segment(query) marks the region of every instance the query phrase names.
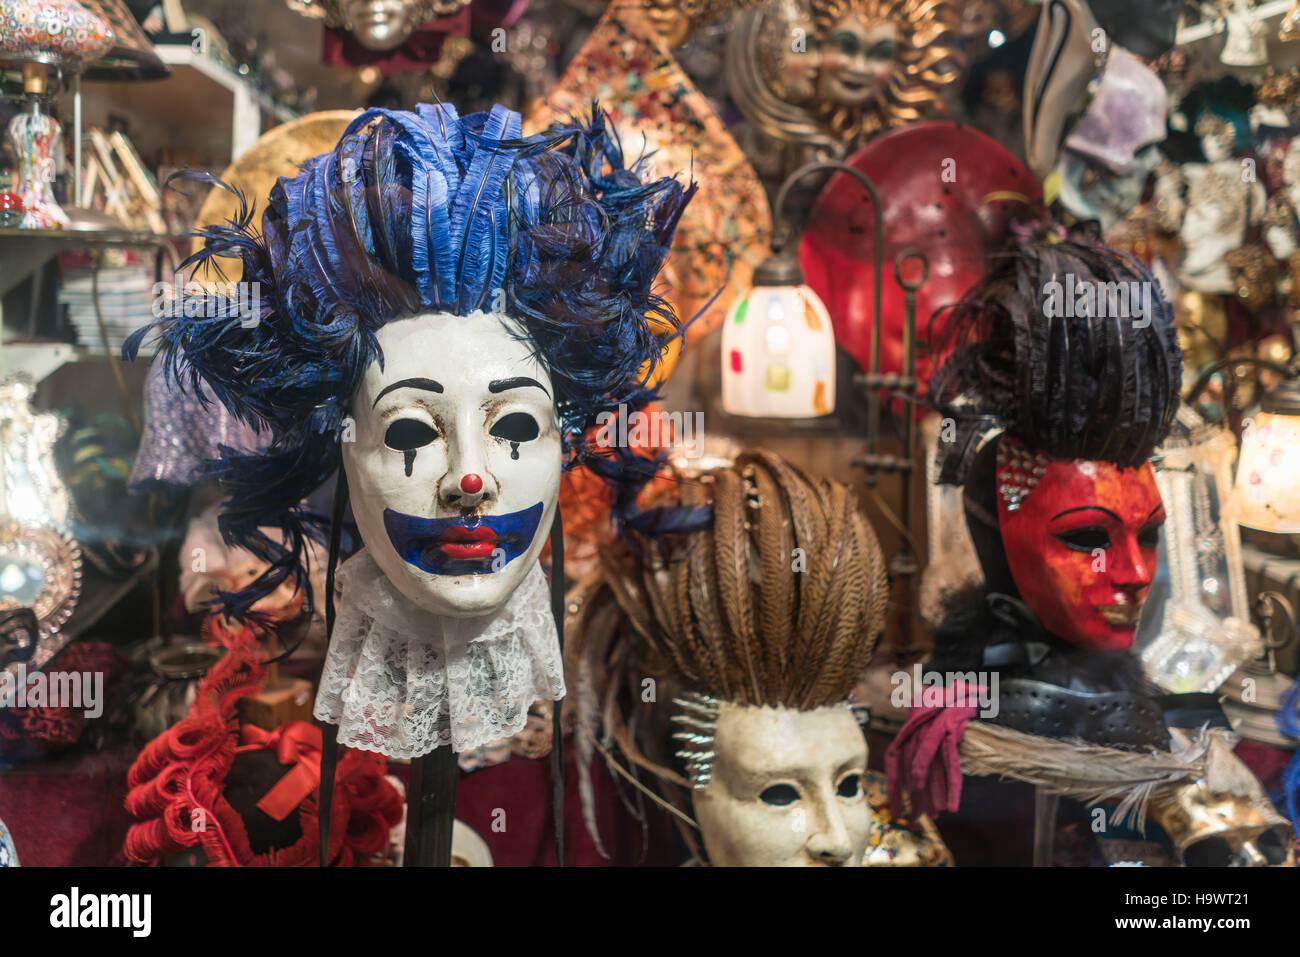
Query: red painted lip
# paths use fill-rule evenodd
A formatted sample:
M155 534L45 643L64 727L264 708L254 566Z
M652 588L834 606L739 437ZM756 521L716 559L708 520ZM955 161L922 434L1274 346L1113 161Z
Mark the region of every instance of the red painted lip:
M494 553L500 540L497 535L488 525L482 525L472 528L466 528L462 526L452 526L435 540L436 546L449 558L457 560L473 560L490 558Z

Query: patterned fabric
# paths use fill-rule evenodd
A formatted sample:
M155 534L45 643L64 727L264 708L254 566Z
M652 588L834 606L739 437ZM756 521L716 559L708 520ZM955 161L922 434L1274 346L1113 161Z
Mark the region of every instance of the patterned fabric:
M890 812L885 775L877 771L868 771L864 776L864 788L872 812L864 866L953 867L952 855L929 818L924 816L914 820L895 816Z
M220 446L251 450L263 447L267 440L233 417L202 384L199 394L164 375L165 364L157 362L150 365L145 387L145 427L130 483L133 492L147 492L159 487L188 488L204 482L203 470L207 463L220 457Z
M712 108L665 46L640 3L615 0L546 100L529 116L525 127L535 131L588 110L594 96L610 114L628 156L644 155L658 175L688 170L699 185L699 196L684 212L663 272L670 298L684 322L697 314L721 291L713 305L687 330L686 341L691 343L721 325L733 298L749 287L754 267L767 256L771 224L766 195L754 169Z

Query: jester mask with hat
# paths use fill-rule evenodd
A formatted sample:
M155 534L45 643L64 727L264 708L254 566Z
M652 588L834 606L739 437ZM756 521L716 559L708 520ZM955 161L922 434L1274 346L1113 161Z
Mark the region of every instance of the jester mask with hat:
M270 569L243 591L220 596L225 610L237 617L291 575L306 590L306 542L335 530L331 563L347 498L364 547L340 566L341 601L315 709L316 718L338 726L339 743L400 758L417 758L445 745L459 752L520 731L534 699L560 699L565 691L556 630L538 557L553 523L561 470L589 456L586 435L602 411L639 408L654 397L645 384L664 343L662 329L677 330L676 317L652 287L691 189L670 178L643 182L639 165L628 166L603 114L525 139L519 115L502 107L465 117L441 103L407 112L370 110L353 121L336 147L273 187L258 234L246 204L230 223L201 231L207 242L193 263L229 256L242 260L244 282L259 282L263 313L252 321L219 303L200 317L160 319L161 353L170 373L195 392L201 382L237 417L271 436L269 446L253 453L226 449L213 468L227 495L220 525L226 539L270 561ZM340 489L332 518L308 513L299 502L338 471Z

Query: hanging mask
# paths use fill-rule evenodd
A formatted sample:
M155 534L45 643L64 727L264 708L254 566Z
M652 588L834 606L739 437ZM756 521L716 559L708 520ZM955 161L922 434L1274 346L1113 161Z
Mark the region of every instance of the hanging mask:
M1060 176L1059 199L1063 207L1080 220L1097 220L1104 236L1136 207L1146 189L1149 179L1159 166L1160 156L1158 148L1153 145L1137 153L1131 168L1123 174L1113 174L1068 151L1063 153L1057 167Z
M1186 185L1186 207L1178 232L1185 248L1179 266L1179 279L1189 288L1203 292L1236 293L1227 256L1242 246L1251 228L1261 220L1266 206L1266 191L1261 183L1243 181L1237 163L1231 159L1207 164L1188 164L1181 169Z
M1136 206L1161 158L1157 145L1166 137L1167 91L1157 75L1126 50L1116 47L1111 49L1098 87L1085 113L1066 139L1057 167L1061 177L1059 200L1070 213L1082 220L1098 220L1104 235Z
M1140 151L1164 139L1168 98L1164 85L1152 70L1131 54L1121 48L1113 48L1110 53L1097 90L1085 114L1066 139L1065 144L1068 149L1118 174L1129 172L1134 168Z
M861 137L944 112L943 90L960 78L964 63L958 31L959 5L948 1L914 3L897 0L767 0L737 15L728 38L727 73L731 96L756 129L773 138L841 152Z
M1080 108L1088 86L1104 62L1106 40L1095 46L1094 41L1102 32L1087 3L1082 0L1046 0L1035 35L1025 79L1024 112L1025 153L1029 169L1039 178L1046 178L1056 163L1065 128Z
M1257 16L1248 3L1236 0L1227 16L1227 25L1225 43L1219 59L1225 65L1241 67L1257 67L1269 65L1266 24Z
M1157 792L1150 807L1150 820L1160 828L1169 850L1184 867L1295 867L1296 855L1291 827L1277 812L1257 777L1232 751L1236 737L1212 728L1208 733L1205 776ZM1190 730L1174 728L1171 733L1174 752L1190 750L1194 737Z

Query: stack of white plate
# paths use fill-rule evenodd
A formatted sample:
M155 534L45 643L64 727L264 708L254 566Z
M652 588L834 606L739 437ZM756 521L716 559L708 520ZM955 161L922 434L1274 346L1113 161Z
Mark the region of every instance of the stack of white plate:
M98 271L97 292L109 349L116 355L120 355L123 343L133 331L153 321L155 306L153 268L146 266L124 266L120 267L101 267ZM104 353L105 347L96 311L94 270L87 268L64 268L58 303L68 306L68 315L77 332L78 343L94 353ZM142 354L152 354L151 344L147 338L140 350Z

